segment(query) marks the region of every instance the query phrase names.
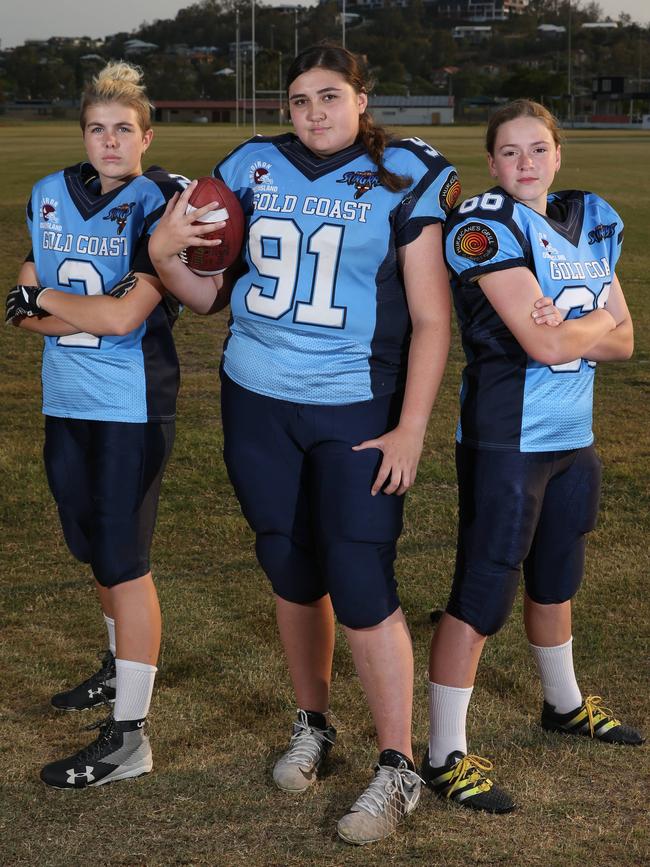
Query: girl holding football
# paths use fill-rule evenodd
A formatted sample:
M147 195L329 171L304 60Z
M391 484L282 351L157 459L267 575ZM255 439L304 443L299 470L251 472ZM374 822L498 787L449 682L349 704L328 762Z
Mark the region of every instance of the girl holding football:
M575 677L572 654L571 599L578 590L583 574L586 534L595 527L600 485L600 462L594 450L591 423L595 362L629 359L633 349L633 325L615 269L624 235L621 217L595 194L574 190L548 193L562 160L557 122L541 104L519 99L495 112L488 125L486 140L488 167L498 186L464 201L446 224L446 255L451 269L453 297L466 356L456 450L459 491L459 529L456 567L449 603L432 639L430 662L430 739L420 775L438 795L467 807L499 813L514 809L513 800L486 776L492 764L467 753L465 721L478 663L487 636L498 631L510 613L523 566L525 584L524 623L545 696L540 722L545 730L590 736L605 743L638 745L644 740L637 731L621 723L596 695L583 698Z
M69 549L78 560L91 565L109 637L109 649L100 670L78 686L53 696L52 703L58 710L83 710L114 701L114 708L95 741L72 756L46 765L40 775L46 784L60 788L82 788L147 773L152 769L151 749L143 728L150 704L160 643L161 616L149 560L161 480L172 447L179 368L171 331L176 315L147 253L148 236L170 197L181 187L175 178L155 167L143 172L142 159L152 140L151 109L138 69L124 63L111 63L99 73L83 94L80 121L88 161L49 175L35 184L26 214L33 248L19 271L19 283L7 298L7 319L45 337L42 369L45 424L45 466Z
M413 658L409 632L399 602L393 566L401 527L404 494L414 483L427 423L442 378L450 337L450 299L440 229L460 189L455 171L444 158L420 139L389 140L368 114L368 85L357 57L337 45L319 45L301 52L289 69L286 92L295 133L246 141L219 164L214 174L238 195L246 215L247 236L242 269L232 284L232 319L221 368L225 462L246 518L255 532L257 557L273 586L278 626L299 708L289 747L274 765L273 779L282 791L302 793L314 782L337 736L329 717L335 615L342 625L376 725L380 754L373 781L337 825L340 837L358 845L386 837L417 804L421 783L414 769L411 741ZM215 301L215 279L190 275L176 254L189 245L202 243L191 223L203 212L185 213L192 186L168 210L151 239L150 252L164 283L174 286L178 298L208 310Z

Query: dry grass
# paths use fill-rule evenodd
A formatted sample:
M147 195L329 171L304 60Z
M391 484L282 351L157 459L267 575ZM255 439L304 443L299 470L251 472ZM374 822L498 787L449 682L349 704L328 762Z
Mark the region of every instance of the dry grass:
M82 792L49 791L37 780L40 765L90 737L77 729L94 716L56 716L49 708L49 695L89 670L105 638L88 576L65 550L42 468L38 341L13 329L2 330L3 427L0 440L3 534L1 579L2 775L0 802L0 862L4 865L205 865L279 867L400 864L639 865L650 861L647 815L648 749L620 749L544 734L539 727L540 692L522 631L520 608L486 650L470 714L471 747L498 762L498 781L515 793L521 809L507 817L468 815L424 793L420 808L398 834L369 849L351 849L335 839L335 821L367 781L375 754L372 725L344 642L336 650L333 702L340 736L326 778L300 799L278 793L270 782L271 763L287 737L294 702L276 636L269 590L254 559L251 536L239 512L221 463L217 368L226 318L206 319L184 315L177 329L183 372L177 443L164 488L153 560L166 622L163 655L151 721L157 773L140 780ZM597 389L597 431L606 472L600 525L590 543L586 582L576 602L575 651L580 680L586 691L604 693L624 718L644 725L648 680L647 412L648 398L647 226L650 221L650 191L644 181L649 135L577 133L569 135L562 185L595 188L613 201L629 224L621 275L637 325L637 354L629 363L601 367ZM418 755L426 744L426 661L430 607L444 605L454 556L455 489L452 444L461 357L455 344L441 397L432 420L418 484L410 497L398 564L403 601L415 642L417 678L414 736ZM4 125L0 156L7 170L0 213L4 255L0 264L5 287L11 286L27 243L21 211L34 179L80 157L79 131L72 124ZM202 175L241 135L233 128L160 127L151 159L173 170ZM418 129L458 163L467 194L486 186L477 129Z

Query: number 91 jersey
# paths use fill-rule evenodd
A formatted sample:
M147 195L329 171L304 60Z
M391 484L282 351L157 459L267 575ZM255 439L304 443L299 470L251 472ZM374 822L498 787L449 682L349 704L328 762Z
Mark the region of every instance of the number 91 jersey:
M592 443L592 418L594 363L584 358L548 367L528 356L494 310L477 282L482 275L515 267L528 267L535 275L545 296L550 297L567 318L576 318L605 305L622 244L623 226L620 216L603 200L590 192L566 191L549 194L546 215L542 215L496 188L466 200L450 215L445 234L445 253L451 271L453 296L467 362L463 374L458 441L479 448L535 452L575 449ZM512 304L521 303L513 296Z
M425 225L444 221L460 191L457 175L447 160L419 139L395 140L386 147L383 164L392 172L412 179L406 189L393 193L380 185L376 166L359 143L326 158L315 157L292 133L275 137L250 139L217 165L215 173L238 195L246 216L247 242L244 253L244 270L235 283L231 299L232 319L224 355L224 370L232 380L252 391L296 403L349 404L392 393L403 385L410 335L410 321L402 277L398 266L397 249L416 239Z

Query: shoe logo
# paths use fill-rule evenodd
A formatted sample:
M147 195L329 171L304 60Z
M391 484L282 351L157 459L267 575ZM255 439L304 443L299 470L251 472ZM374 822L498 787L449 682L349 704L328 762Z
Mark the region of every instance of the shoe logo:
M103 690L101 686L96 689L92 689L92 688L88 690L88 694L91 699L102 694Z
M87 783L93 782L95 778L92 773L94 766L86 766L85 772L76 773L73 768L67 770L67 783L71 785L75 785L76 780L81 778L85 779Z

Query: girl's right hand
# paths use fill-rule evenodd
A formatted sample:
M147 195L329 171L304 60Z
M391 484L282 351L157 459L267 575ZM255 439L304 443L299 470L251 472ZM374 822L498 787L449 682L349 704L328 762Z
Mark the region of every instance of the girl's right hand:
M207 240L204 236L225 226L225 222L196 224L197 220L218 206L219 202L213 202L193 211L190 215L186 213L190 197L196 185L197 181L192 181L182 193L176 193L168 202L164 213L149 240L148 251L154 264L174 258L189 246L202 246L209 247L221 244L221 239Z

